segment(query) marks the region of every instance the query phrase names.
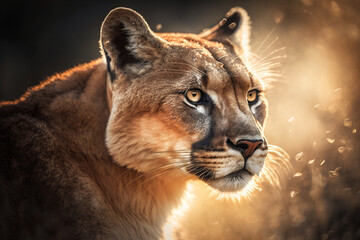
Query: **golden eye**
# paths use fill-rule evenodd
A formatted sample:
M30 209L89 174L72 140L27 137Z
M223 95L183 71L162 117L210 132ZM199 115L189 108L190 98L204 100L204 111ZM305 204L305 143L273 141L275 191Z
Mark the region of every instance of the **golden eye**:
M186 91L186 96L188 100L194 103L196 103L200 101L202 96L202 92L200 90L196 89L191 89Z
M253 103L257 100L258 96L258 92L256 90L252 90L248 92L247 95L247 100L249 104Z

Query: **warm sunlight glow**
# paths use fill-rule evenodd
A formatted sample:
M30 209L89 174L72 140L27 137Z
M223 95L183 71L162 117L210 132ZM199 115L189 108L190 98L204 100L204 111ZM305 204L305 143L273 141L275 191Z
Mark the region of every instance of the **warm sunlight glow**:
M221 193L211 190L204 184L196 184L194 188L199 196L190 209L190 214L185 218L187 233L195 239L207 239L202 232L206 230L209 239L296 239L299 235L303 239L341 239L347 234L355 239L358 237L358 223L356 219L359 200L358 172L360 168L358 161L359 149L359 110L359 50L360 30L355 20L357 13L350 3L335 1L299 1L299 5L285 5L289 12L273 8L274 22L253 18L253 31L252 52L246 60L249 70L255 72L255 76L263 80L267 89L266 93L269 103L269 115L265 130L265 134L270 144L276 145L286 150L287 154L273 145L259 178L254 178L248 186L238 193ZM270 10L261 10L258 16L268 14Z

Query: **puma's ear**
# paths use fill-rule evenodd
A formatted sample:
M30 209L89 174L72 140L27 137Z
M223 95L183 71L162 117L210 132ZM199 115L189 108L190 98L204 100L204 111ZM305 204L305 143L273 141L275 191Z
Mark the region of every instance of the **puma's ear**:
M244 52L248 52L250 49L249 43L250 33L250 20L248 15L246 11L239 7L233 7L226 15L218 24L213 27L209 29L205 29L199 36L205 39L210 40L222 42L226 41L228 39L240 48Z
M102 54L106 61L109 74L112 82L117 79L120 73L140 75L150 68L151 68L153 62L160 57L163 49L166 46L166 42L155 35L151 30L141 15L131 9L125 8L116 8L110 12L102 23L100 41L100 47L102 51Z

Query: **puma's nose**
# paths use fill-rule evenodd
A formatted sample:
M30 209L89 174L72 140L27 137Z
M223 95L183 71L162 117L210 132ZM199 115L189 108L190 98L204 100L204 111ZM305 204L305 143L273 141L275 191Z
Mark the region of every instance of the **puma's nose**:
M232 148L233 148L241 152L241 153L245 159L248 159L263 142L263 140L240 140L235 143L237 144L234 144L229 138L227 142Z

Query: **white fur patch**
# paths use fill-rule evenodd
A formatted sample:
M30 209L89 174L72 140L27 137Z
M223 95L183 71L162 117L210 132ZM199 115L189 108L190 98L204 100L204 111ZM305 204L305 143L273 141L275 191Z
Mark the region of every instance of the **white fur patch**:
M219 104L219 100L218 96L215 91L207 90L207 93L210 97L216 106L217 105L219 107L220 107Z
M256 114L256 108L261 105L262 101L261 98L259 98L257 103L251 106L250 108L252 113L255 114Z
M204 106L203 105L199 105L197 106L196 107L196 108L200 113L205 114L206 114L206 111Z
M206 111L205 106L201 105L194 105L191 103L187 101L186 100L185 98L184 102L190 107L195 109L200 113L205 115L206 113Z

